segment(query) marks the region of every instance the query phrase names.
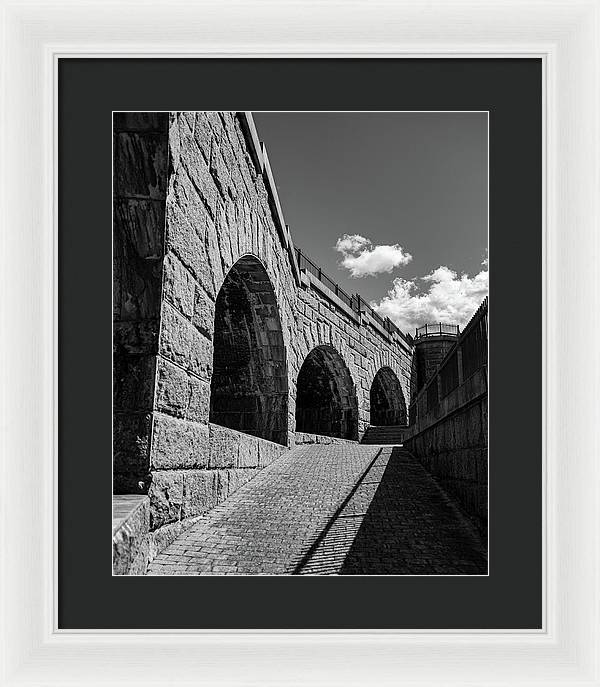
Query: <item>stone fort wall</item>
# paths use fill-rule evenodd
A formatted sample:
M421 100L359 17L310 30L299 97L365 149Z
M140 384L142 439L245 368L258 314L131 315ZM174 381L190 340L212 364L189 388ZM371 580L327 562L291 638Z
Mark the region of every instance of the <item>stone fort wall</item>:
M482 532L487 532L488 504L488 373L487 366L488 326L488 304L487 297L453 345L449 348L423 387L412 401L410 407L410 424L404 444L436 480L445 491L459 502L464 510L471 515Z
M116 114L114 123L115 363L114 392L114 493L148 494L154 550L160 549L197 517L220 502L297 441L357 440L370 422L370 393L376 374L383 368L398 379L404 400L410 398L411 339L381 326L367 309L352 309L313 274L299 268L291 235L285 222L264 145L260 145L251 117L245 113L170 113Z

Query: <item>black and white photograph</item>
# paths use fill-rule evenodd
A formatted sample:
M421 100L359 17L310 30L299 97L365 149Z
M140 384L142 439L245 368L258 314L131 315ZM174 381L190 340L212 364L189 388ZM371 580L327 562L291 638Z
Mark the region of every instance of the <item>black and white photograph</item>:
M113 470L112 573L116 576L325 575L488 576L488 359L489 257L488 250L488 111L278 112L114 112L113 117Z

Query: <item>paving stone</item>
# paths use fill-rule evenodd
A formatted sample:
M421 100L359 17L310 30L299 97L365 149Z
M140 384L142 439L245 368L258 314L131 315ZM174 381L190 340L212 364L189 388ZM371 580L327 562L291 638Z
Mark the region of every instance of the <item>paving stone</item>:
M313 546L299 570L300 574L356 574L363 575L384 574L407 575L456 574L487 574L486 545L472 522L407 450L389 447L383 450L332 523Z
M486 574L485 546L471 522L409 453L399 448L373 446L320 444L297 447L267 467L251 481L241 487L224 502L200 518L196 525L184 532L153 561L148 574L218 575L256 574Z

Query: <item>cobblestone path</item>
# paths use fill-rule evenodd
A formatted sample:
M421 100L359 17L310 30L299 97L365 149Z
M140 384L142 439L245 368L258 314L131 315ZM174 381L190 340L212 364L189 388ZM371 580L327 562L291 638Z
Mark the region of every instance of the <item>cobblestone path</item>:
M148 574L289 574L293 572L355 484L378 453L378 447L348 444L299 447L280 457L184 533L153 561Z
M477 529L425 470L408 452L399 448L385 447L368 471L355 487L338 513L311 548L297 572L304 574L405 574L417 575L438 574L487 574L487 561L485 545Z
M469 574L486 572L485 550L474 528L425 471L407 452L397 448L348 444L299 447L277 460L200 520L155 558L149 569L149 575L256 574Z

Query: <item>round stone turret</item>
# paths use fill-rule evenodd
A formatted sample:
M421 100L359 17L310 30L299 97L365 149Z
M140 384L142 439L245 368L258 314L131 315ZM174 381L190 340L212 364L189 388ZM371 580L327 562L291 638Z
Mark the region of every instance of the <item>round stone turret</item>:
M415 396L433 374L448 351L455 343L460 333L459 325L437 323L435 324L427 324L416 329L414 340L414 349L411 374L411 400Z

